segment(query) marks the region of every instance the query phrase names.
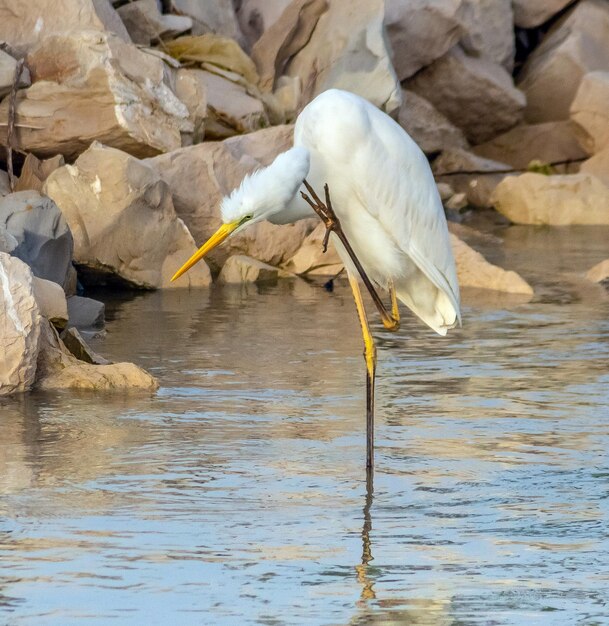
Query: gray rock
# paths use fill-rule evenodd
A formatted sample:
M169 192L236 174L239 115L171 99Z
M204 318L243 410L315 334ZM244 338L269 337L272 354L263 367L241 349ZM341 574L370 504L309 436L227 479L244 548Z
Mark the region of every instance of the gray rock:
M426 0L386 0L384 22L393 53L393 63L399 79L403 80L411 76L448 52L465 33L464 26L465 6L461 0L437 0L433 2Z
M402 93L403 101L398 113L398 122L403 127L426 154L434 154L449 148L467 148L469 145L462 131L455 126L430 103L423 97L403 89Z
M66 329L61 335L61 338L65 346L72 355L81 361L92 364L99 365L106 365L111 363L107 359L96 353L88 346L78 330L74 327Z
M52 200L34 191L22 191L0 198L0 223L18 242L11 254L27 263L37 277L56 282L63 287L69 275L73 251L73 239L69 228L60 210Z
M18 245L16 238L8 232L4 224L0 224L0 252L11 254L15 249Z
M425 98L441 113L464 132L467 138L474 144L484 142L513 127L521 120L526 102L524 94L514 87L511 75L500 65L487 60L466 55L457 45L446 55L418 73L405 84L406 88Z
M99 329L103 328L105 321L104 317L105 313L105 306L103 303L93 299L79 296L72 296L67 299L68 316L69 318L68 327L75 327L81 329Z
M33 292L40 311L41 315L50 321L55 326L59 328L64 328L68 321L68 312L65 292L57 283L33 276Z

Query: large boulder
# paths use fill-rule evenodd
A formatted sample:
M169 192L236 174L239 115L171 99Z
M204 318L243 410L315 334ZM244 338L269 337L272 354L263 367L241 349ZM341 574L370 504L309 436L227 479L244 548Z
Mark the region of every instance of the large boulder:
M506 270L490 263L478 252L459 239L455 234L450 233L450 239L457 270L458 281L460 286L506 292L516 294L533 295L533 288L520 276L516 272Z
M569 225L609 225L609 188L598 179L590 174L556 175L550 176L533 173L526 173L521 175L504 179L495 189L492 200L496 209L512 221L519 224L548 225L564 226Z
M31 267L35 276L55 282L65 288L69 283L71 276L71 265L74 245L71 231L62 213L54 201L35 191L22 191L0 198L0 223L18 243L11 253L25 262Z
M170 280L171 276L196 250L195 244L185 225L176 215L168 187L150 166L121 151L95 143L74 162L57 170L45 182L44 192L57 203L71 228L74 238L74 262L80 266L82 280L86 282L116 281L142 288L160 288L175 286ZM207 286L210 282L210 273L203 261L189 272L182 284L193 286Z
M176 212L184 221L197 242L201 244L215 232L222 222L220 212L221 200L240 184L245 175L262 166L269 165L279 153L289 149L293 142L293 126L284 125L262 130L254 133L233 137L221 142L206 142L144 161L151 166L169 186ZM230 238L206 257L214 269L219 269L231 254L244 254L274 266L280 265L294 255L311 229L310 221L306 220L292 224L279 226L262 221Z
M48 322L42 322L41 327L40 351L38 355L37 372L35 387L42 390L73 389L84 389L98 391L126 391L130 390L153 391L158 388L158 382L149 374L133 363L121 363L102 365L95 365L85 361L77 359L65 346L55 330Z
M360 95L387 112L395 111L400 105L400 91L399 84L390 59L390 54L384 32L383 22L384 0L352 0L348 2L328 2L328 8L320 17L306 45L294 54L284 71L285 76L301 78L302 92L298 109L302 109L315 96L330 88L344 89Z
M570 108L571 119L574 123L577 136L582 146L588 153L595 154L609 146L609 71L602 72L592 72L584 76L574 98Z
M260 87L265 91L269 92L274 90L278 79L282 76L292 58L306 46L320 17L328 8L326 0L294 0L281 14L279 18L269 27L256 42L252 49L252 58L256 64L260 77Z
M26 0L3 0L0 4L0 40L6 42L20 53L24 53L44 39L55 34L88 30L100 32L112 32L126 42L130 41L126 28L118 15L107 0Z
M238 134L248 133L269 126L270 122L262 101L250 94L245 86L222 75L199 69L180 69L177 76L176 93L189 109L197 137L200 141L204 134L206 139L223 139Z
M468 140L474 143L484 142L513 127L522 119L522 114L525 104L525 97L513 84L511 76L502 66L482 58L476 58L466 54L457 46L444 56L433 63L406 82L406 87L428 100L439 111L464 132Z
M511 72L513 68L515 52L515 41L513 27L513 21L512 0L463 0L464 7L463 22L465 33L460 41L462 47L471 55L481 57L501 65Z
M450 149L444 151L433 163L432 169L437 182L449 184L454 192L466 195L469 204L478 208L486 208L492 205L491 197L494 190L510 171L510 166L504 163L484 158L463 149Z
M542 42L529 56L518 77L518 87L526 94L527 104L524 116L528 122L533 123L555 120L569 119L569 109L584 75L595 70L609 71L609 47L607 43L609 36L609 4L604 0L581 0L574 8L551 29Z
M402 89L402 102L398 115L398 122L409 134L426 154L432 155L450 148L465 148L469 145L462 131L454 125L430 103L424 98L415 93Z
M476 154L487 159L504 162L516 169L526 169L534 160L544 164L571 161L578 162L587 155L577 140L573 123L567 120L527 125L525 124L517 126L503 134L498 136L483 144L475 146L472 151Z
M386 0L384 21L393 52L392 56L395 70L400 81L406 79L444 55L454 46L465 33L464 22L466 8L462 0L435 0L431 3L427 0Z
M529 29L534 28L546 22L564 8L568 5L574 2L574 0L512 0L515 25L521 28Z
M30 268L19 259L0 251L0 341L2 348L0 355L0 396L28 390L34 384L42 321L38 305L34 294L33 277Z
M27 56L34 83L30 88L18 92L16 106L19 124L15 132L15 140L20 149L44 156L52 156L60 153L71 159L84 151L94 139L139 156L148 156L181 147L181 131L192 131L187 108L174 94L165 78L164 62L156 56L147 53L113 35L88 31L76 33L47 37ZM0 105L0 143L5 145L9 103L7 98Z

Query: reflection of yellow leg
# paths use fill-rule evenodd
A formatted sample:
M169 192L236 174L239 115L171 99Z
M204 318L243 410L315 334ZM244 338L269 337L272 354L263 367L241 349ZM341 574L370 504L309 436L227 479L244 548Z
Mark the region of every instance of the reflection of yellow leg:
M374 462L374 395L376 360L376 348L370 331L359 285L357 279L353 274L349 273L349 280L352 290L361 326L364 342L364 354L367 371L367 414L366 424L367 428L367 467L372 469Z

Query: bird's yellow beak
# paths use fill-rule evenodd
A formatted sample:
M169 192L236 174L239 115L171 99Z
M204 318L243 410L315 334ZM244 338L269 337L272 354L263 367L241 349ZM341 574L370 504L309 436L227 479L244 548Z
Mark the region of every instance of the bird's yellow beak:
M205 256L209 252L225 240L243 221L237 220L227 224L223 224L207 241L197 252L193 254L187 262L175 273L170 281L174 281L187 271Z

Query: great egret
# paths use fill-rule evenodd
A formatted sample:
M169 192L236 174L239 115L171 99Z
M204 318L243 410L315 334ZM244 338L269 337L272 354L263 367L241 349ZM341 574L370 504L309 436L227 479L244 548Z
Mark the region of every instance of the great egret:
M272 164L249 175L221 204L223 225L173 276L174 281L229 236L261 220L284 224L312 216L314 209L325 222L346 268L362 328L367 375L367 468L373 467L373 429L376 350L367 319L359 284L360 277L370 292L386 328L397 331L399 324L398 300L404 303L424 322L439 334L444 335L460 321L458 282L443 207L426 157L405 131L392 119L361 97L346 91L332 89L322 93L306 106L297 118L294 131L294 147L276 157ZM389 314L371 283L389 291L392 305ZM313 190L326 185L325 203Z

